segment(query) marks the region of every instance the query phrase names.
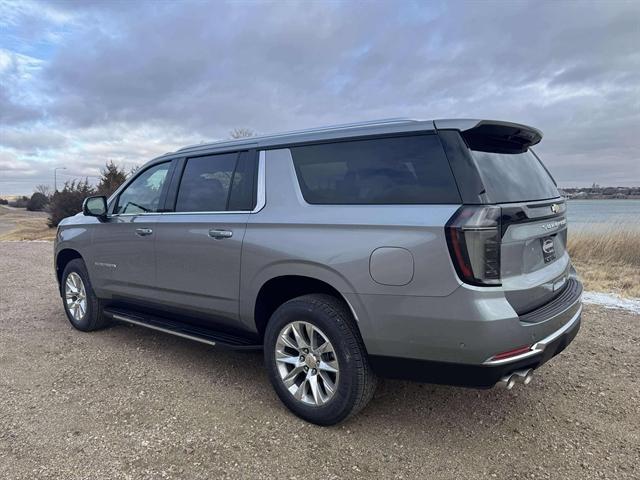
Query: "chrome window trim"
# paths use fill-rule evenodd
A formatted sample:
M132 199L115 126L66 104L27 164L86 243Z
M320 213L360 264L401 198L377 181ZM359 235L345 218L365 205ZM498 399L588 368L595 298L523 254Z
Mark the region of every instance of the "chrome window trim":
M265 150L259 151L258 169L257 188L256 205L252 210L230 211L208 211L186 212L149 212L122 214L111 214L108 218L122 217L145 216L170 215L197 215L220 214L255 214L262 210L266 204L266 186L265 163ZM123 185L111 196L109 200L115 199Z
M266 155L265 150L259 151L258 167L257 190L256 200L256 204L254 208L250 213L257 213L265 207L266 203L266 188L265 161Z

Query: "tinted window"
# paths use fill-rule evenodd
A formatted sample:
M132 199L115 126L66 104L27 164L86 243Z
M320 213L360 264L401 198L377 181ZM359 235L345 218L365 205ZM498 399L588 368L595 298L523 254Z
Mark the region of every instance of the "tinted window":
M163 187L171 164L167 162L151 167L143 172L132 181L123 191L119 196L117 205L115 209L115 213L122 214L126 213L131 214L151 212L157 212L160 206L160 200Z
M471 151L481 176L487 195L492 202L499 203L548 199L558 197L559 193L550 175L533 153L529 151L515 154Z
M293 147L291 151L303 195L306 201L313 204L405 204L460 203L460 199L452 173L437 136L433 135L412 136L341 142L329 144Z
M228 210L233 211L249 211L253 209L255 204L254 195L257 165L255 152L241 152L239 156L237 166L233 177L232 188L229 199Z
M238 153L229 153L188 159L181 180L176 203L176 211L188 212L221 211L226 210L230 187L232 185Z

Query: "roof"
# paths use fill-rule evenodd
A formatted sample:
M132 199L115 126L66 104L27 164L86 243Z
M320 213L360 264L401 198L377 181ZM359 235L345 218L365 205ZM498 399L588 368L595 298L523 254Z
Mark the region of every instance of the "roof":
M174 152L166 154L161 157L178 154L190 154L205 151L222 151L251 148L274 148L293 144L372 135L427 131L432 131L438 129L454 129L462 131L467 131L482 126L493 125L535 132L539 139L543 134L537 130L527 126L513 123L474 119L457 119L423 120L408 118L390 118L370 121L329 126L251 137L200 144L184 147Z

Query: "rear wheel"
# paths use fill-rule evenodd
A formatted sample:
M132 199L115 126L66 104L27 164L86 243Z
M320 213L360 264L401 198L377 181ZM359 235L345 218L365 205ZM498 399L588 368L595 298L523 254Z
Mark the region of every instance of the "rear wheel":
M66 266L63 272L61 283L61 292L63 299L63 303L67 317L70 322L76 329L84 331L91 331L103 328L110 322L102 315L102 304L95 294L91 285L86 267L82 259L73 259Z
M280 399L293 413L310 422L322 425L333 425L360 411L370 401L375 389L376 379L369 365L363 342L350 312L343 302L329 295L313 294L292 299L279 307L268 322L265 334L265 361L271 381Z

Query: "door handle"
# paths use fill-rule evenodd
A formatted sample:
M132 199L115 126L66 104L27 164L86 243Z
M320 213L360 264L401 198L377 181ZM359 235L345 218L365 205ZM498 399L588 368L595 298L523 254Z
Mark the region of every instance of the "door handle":
M213 238L218 239L231 238L233 234L233 232L229 230L211 229L210 229L208 233L209 236Z
M141 236L148 236L152 234L153 232L154 231L150 228L137 228L135 231L136 235Z

